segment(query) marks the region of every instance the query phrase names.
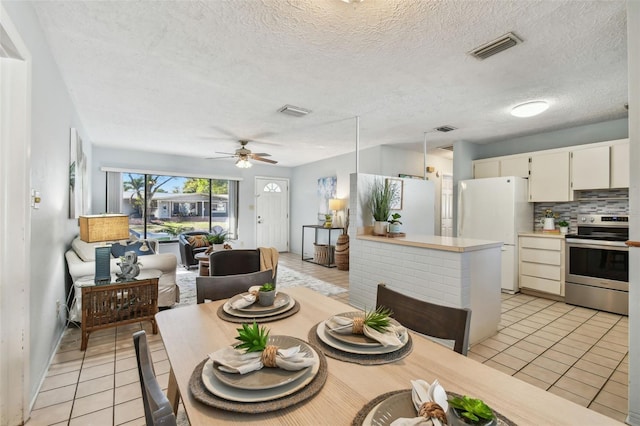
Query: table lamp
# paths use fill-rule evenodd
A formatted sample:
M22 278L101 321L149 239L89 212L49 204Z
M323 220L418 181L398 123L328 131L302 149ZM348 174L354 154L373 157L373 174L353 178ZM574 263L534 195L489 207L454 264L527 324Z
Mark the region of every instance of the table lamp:
M128 239L129 235L129 229L128 216L123 214L105 214L101 215L85 215L79 217L80 233L80 239L88 243L114 241ZM95 273L94 280L96 284L110 283L111 279L110 267L111 249L109 245L95 246Z
M335 226L341 227L341 224L338 217L337 216L337 210L341 210L342 208L342 200L340 199L329 199L329 210L333 211L333 215L335 219Z

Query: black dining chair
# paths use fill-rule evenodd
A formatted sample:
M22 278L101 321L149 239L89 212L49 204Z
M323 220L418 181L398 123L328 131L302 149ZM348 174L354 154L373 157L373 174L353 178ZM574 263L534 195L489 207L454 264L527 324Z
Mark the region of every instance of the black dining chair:
M156 378L152 360L148 345L145 331L140 331L133 334L134 345L136 355L144 409L145 413L146 426L176 426L176 418L171 403L163 392Z
M392 317L406 327L419 333L440 339L454 340L454 351L467 356L471 313L471 309L450 307L424 301L402 294L390 289L384 284L378 284L376 307L385 307L393 311Z
M198 304L203 303L207 300L211 301L225 299L247 291L249 287L269 283L276 285L276 280L272 275L272 270L268 270L255 272L251 273L219 276L200 276L196 277L196 296Z

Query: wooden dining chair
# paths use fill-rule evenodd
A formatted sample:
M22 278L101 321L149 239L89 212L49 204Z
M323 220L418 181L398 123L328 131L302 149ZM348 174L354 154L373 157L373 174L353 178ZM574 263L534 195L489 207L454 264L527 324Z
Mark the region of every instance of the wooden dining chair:
M247 291L251 286L262 285L269 282L277 286L275 280L272 276L272 272L270 269L264 271L242 274L219 276L200 276L196 277L196 296L198 304L203 303L207 300L211 301L225 299Z
M419 333L440 339L454 340L454 351L467 356L471 309L448 307L416 299L387 288L385 284L378 284L376 307L385 307L393 311L392 317L406 327Z
M152 360L148 345L145 331L140 331L133 334L134 345L136 355L144 409L145 413L146 426L176 426L176 418L171 403L163 392L156 378Z

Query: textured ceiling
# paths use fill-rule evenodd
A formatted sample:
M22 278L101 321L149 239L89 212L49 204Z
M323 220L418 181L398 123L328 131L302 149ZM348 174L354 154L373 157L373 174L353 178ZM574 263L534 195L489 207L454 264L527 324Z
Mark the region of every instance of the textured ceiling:
M353 5L337 0L93 1L32 2L90 139L97 145L208 157L216 156L215 151L234 151L239 138L254 139L248 147L256 152L268 152L283 166L294 166L355 150L355 115L361 116L361 148L390 143L405 147L420 146L426 131L430 147L446 146L457 140L486 143L540 132L625 117L627 97L626 34L625 1L601 1L486 1L368 0ZM467 52L508 32L515 32L525 42L483 61L470 57ZM512 106L533 99L546 99L552 106L542 115L524 120L510 116ZM277 112L286 103L313 110L307 117L293 117ZM459 128L447 134L433 132L433 128L446 124Z

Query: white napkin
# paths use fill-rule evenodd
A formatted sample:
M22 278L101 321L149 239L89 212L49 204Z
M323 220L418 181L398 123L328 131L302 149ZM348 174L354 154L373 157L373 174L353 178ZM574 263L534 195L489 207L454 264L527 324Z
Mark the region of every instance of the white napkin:
M245 374L263 368L264 365L261 359L262 352L254 352L246 353L231 347L225 347L208 355L211 360L212 360L219 370L230 373L234 373ZM278 348L276 358L276 364L278 368L284 369L290 371L296 371L312 365L314 361L313 357L302 352L300 346L295 346L287 349Z
M242 296L233 302L231 304L231 308L235 309L239 309L244 308L253 304L257 299L256 294L261 286L253 286L248 289L249 294Z
M445 414L448 409L447 395L444 389L439 383L437 379L430 385L427 381L419 379L417 380L412 380L412 400L417 413L419 412L422 405L427 402L434 402L441 406ZM412 426L417 425L424 426L429 425L438 426L442 426L442 422L438 419L434 417L427 418L421 416L412 418L398 418L391 423L391 426Z
M365 325L363 328L365 335L379 342L384 346L402 346L403 344L401 338L406 332L406 327L390 324L384 333L379 332L370 327ZM342 316L334 316L325 321L325 326L336 333L343 334L348 334L352 333L353 320L354 319Z

